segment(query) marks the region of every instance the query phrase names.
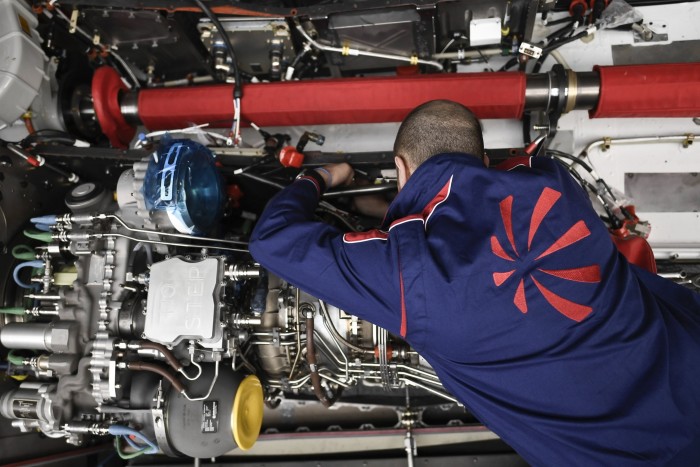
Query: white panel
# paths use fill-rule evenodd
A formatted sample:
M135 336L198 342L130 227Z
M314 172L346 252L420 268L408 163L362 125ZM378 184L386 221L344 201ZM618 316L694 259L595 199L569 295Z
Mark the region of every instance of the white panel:
M602 146L595 147L589 153L589 160L600 176L607 181L609 185L624 193L625 173L677 173L700 172L700 146L696 143L684 148L680 142L645 142L622 144L613 143L609 150L604 151ZM638 211L639 218L651 222L652 229L649 241L654 249L670 249L684 257L700 257L693 252L700 249L700 213L696 212L650 212ZM668 202L673 203L672 197Z

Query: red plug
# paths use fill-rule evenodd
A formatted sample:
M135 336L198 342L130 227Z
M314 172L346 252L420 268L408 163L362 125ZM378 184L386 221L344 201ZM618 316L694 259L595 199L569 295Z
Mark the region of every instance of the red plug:
M300 168L304 161L304 154L296 150L295 146L285 146L280 150L279 157L279 161L283 166L288 167Z

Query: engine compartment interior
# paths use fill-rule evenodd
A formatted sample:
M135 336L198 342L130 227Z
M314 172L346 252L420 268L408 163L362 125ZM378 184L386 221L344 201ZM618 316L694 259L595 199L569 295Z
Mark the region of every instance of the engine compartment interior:
M499 465L524 465L505 444L448 393L426 361L398 337L288 283L256 264L246 249L248 237L267 201L304 169L347 160L356 170L355 184L326 192L316 217L348 233L378 226L384 213L366 208L378 199L388 204L397 192L392 147L399 121L416 105L432 99L453 99L472 109L482 122L487 153L493 165L520 157L548 157L563 163L584 188L614 236L647 238L662 276L696 290L700 289L700 153L694 141L700 121L700 8L697 2L597 0L536 1L524 0L337 2L133 0L43 1L0 0L0 301L0 457L9 463L73 447L113 446L123 460L153 456L245 459L396 458L440 457L458 463L470 456ZM38 444L21 446L12 440L32 437Z

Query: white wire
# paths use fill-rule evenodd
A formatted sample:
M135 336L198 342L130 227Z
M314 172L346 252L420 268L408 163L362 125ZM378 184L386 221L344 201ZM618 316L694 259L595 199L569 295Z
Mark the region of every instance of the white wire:
M240 98L234 98L233 101L234 111L234 115L231 129L229 138L227 138L227 144L230 145L239 146L242 141L240 130L241 101Z
M222 141L227 142L228 138L220 134L209 131L202 130L210 125L206 123L202 124L180 129L161 130L152 132L145 134L145 138L151 138L163 135L167 133L176 134L205 134L215 139ZM141 148L143 144L143 140L139 139L134 144L135 149Z

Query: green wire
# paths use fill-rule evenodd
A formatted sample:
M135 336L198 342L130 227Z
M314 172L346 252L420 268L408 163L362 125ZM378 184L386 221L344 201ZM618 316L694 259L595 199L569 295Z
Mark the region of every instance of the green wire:
M10 308L0 308L0 314L24 315L25 313L25 309L20 307L12 307Z
M114 446L117 453L121 459L126 460L132 459L140 456L146 453L149 449L151 448L147 446L146 448L130 453L126 453L122 451L120 442L121 436L116 436L114 439Z
M12 350L8 353L7 357L7 361L16 366L22 366L23 364L24 359L23 357L14 355L14 351Z
M36 231L24 230L24 235L29 238L47 243L52 243L52 234L49 232L40 232Z
M14 258L19 260L28 261L35 260L36 256L34 250L28 246L23 244L15 246L12 250L12 254Z

